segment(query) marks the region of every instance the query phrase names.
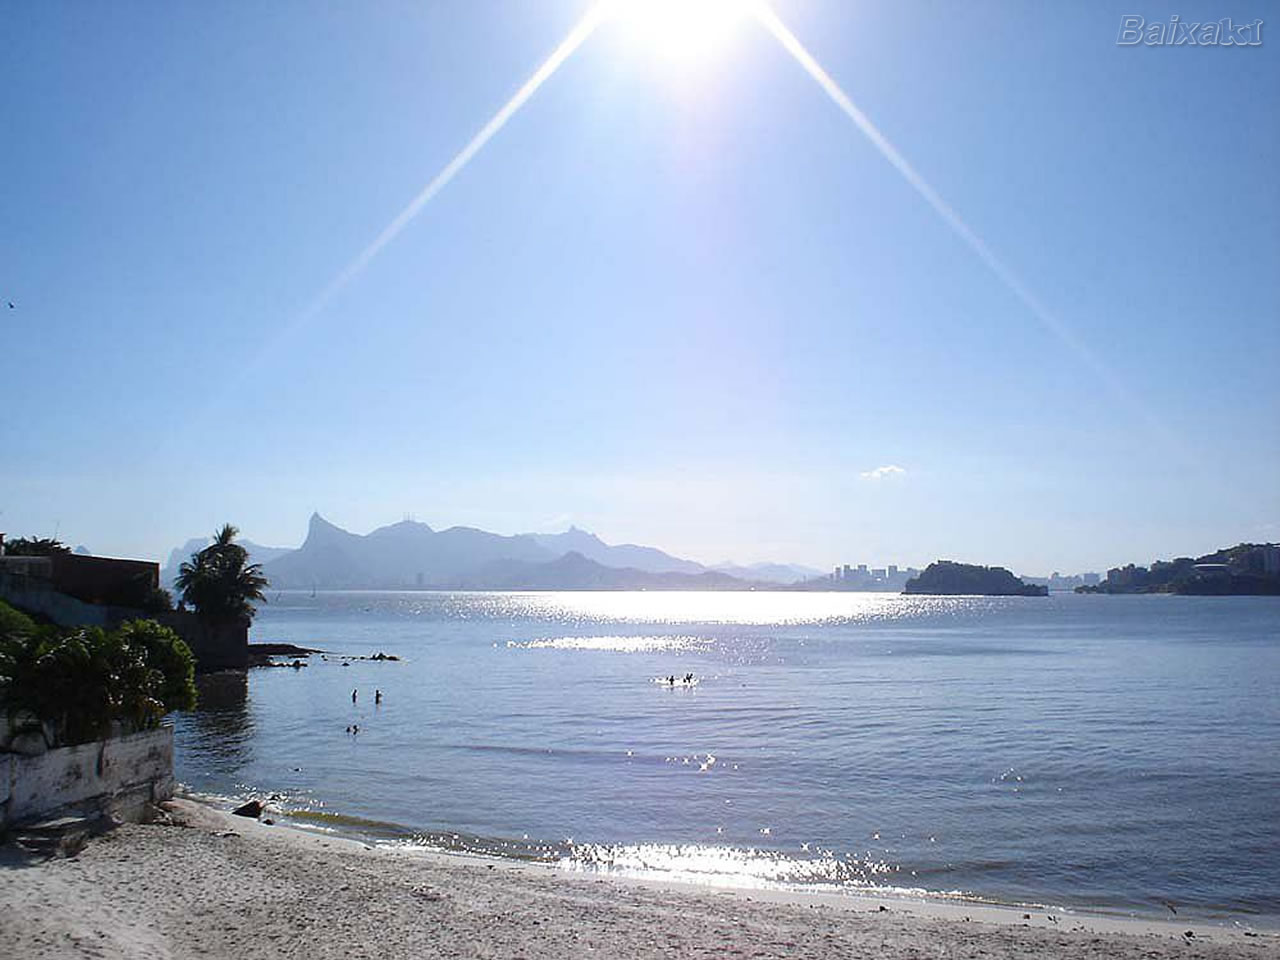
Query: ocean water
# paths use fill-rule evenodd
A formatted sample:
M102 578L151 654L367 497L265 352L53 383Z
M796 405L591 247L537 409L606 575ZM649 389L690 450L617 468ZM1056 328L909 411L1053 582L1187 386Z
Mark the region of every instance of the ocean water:
M1273 924L1280 915L1280 599L1170 597L929 598L879 594L688 593L283 593L260 610L251 638L323 648L305 669L258 669L207 678L200 710L177 718L177 777L195 792L227 797L269 794L298 823L362 834L372 839L552 860L565 867L743 886L870 887L1079 908L1187 915ZM380 651L399 661L357 660Z

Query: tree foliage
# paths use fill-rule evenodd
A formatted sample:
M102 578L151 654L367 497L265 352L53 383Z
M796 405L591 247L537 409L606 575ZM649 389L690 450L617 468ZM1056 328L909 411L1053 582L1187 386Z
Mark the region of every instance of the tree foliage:
M99 628L73 628L37 627L26 631L21 623L0 626L0 704L10 721L53 731L54 745L68 745L105 738L116 732L133 732L154 728L170 711L189 709L195 706L194 657L185 643L170 629L150 620L134 620L109 633Z
M19 635L26 636L36 631L38 625L30 616L16 609L3 601L0 601L0 638L12 635Z
M49 556L70 553L71 549L56 538L25 537L7 540L4 545L5 554L11 556Z
M265 601L264 590L269 583L258 564L249 564L247 551L234 541L239 531L233 526L226 523L216 534L212 544L192 555L191 559L181 565L176 583L183 600L191 605L202 618L215 623L251 621L255 611L252 601Z

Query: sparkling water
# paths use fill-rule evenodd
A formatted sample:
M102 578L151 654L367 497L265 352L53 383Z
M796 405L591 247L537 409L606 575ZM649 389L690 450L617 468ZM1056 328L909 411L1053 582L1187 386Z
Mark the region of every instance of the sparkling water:
M231 798L267 794L298 823L361 834L378 842L411 843L557 861L567 868L746 886L872 887L1020 902L1256 920L1280 916L1280 599L1054 595L1048 598L942 598L840 593L358 593L274 595L253 624L253 640L322 648L305 669L259 669L207 678L200 710L177 719L178 777L194 791Z

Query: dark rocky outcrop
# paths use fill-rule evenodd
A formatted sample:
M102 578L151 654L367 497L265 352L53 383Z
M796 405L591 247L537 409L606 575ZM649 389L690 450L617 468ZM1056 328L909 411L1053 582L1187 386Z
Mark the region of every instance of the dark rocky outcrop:
M260 818L264 810L264 806L259 800L254 799L238 807L232 811L233 815L256 819Z
M938 561L931 564L918 576L908 581L904 590L904 594L931 595L1026 596L1031 597L1048 596L1047 586L1027 584L1003 567L990 567L946 561Z

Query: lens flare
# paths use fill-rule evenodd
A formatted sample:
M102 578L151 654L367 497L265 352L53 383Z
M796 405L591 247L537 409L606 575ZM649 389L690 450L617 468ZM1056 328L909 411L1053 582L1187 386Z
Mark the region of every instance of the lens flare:
M753 12L755 3L750 0L609 0L608 15L636 44L651 50L664 61L685 62L714 58L725 48L736 29Z

